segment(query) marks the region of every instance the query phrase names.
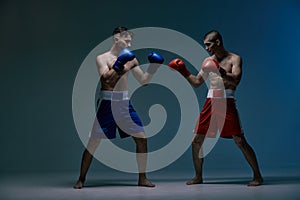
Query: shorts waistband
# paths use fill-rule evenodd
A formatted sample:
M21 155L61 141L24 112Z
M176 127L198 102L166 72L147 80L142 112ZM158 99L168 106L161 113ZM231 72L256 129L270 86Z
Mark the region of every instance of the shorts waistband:
M235 90L229 89L224 90L218 89L209 89L207 96L207 98L235 98Z
M100 94L100 98L104 100L120 101L125 100L129 100L128 91L101 91Z

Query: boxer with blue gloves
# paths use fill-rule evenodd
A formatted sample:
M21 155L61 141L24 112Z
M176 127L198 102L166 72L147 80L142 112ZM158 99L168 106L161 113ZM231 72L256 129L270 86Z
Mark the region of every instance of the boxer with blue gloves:
M82 156L80 174L79 178L73 187L76 189L81 189L84 185L85 179L95 151L99 144L101 139L111 139L116 138L116 133L117 129L121 138L131 136L136 144L137 161L139 173L138 186L151 187L156 186L146 177L147 149L147 140L141 120L131 104L128 94L128 76L129 72L132 72L133 76L140 84L144 85L148 83L159 66L164 62L164 58L160 54L153 52L148 55L148 59L150 63L148 70L145 73L139 66L138 60L135 55L130 49L132 37L132 33L125 27L117 27L113 33L113 44L110 50L96 57L97 68L100 78L101 85L100 98L97 113L97 118L95 119L88 144ZM119 158L111 158L115 159Z

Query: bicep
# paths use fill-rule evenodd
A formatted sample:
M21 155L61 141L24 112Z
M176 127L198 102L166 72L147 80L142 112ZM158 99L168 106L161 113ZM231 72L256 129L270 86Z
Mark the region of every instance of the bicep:
M242 59L239 57L233 61L232 66L233 64L232 69L232 73L234 76L235 77L239 80L241 78L242 72Z
M101 76L108 72L109 71L109 67L107 63L106 63L104 59L101 59L101 57L97 57L96 62L98 72L100 76Z
M208 75L208 73L203 71L201 68L200 70L196 77L198 81L202 83L203 82L207 79Z

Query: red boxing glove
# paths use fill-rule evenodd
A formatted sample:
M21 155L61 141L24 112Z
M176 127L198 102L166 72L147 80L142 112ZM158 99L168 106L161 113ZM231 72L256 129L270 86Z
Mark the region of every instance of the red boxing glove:
M211 58L207 59L203 62L202 66L202 70L205 72L210 73L208 72L213 72L218 73L220 69L220 67L218 63L218 62L213 59L209 59Z
M171 69L173 69L177 71L182 75L185 77L187 77L191 75L191 74L187 68L186 67L184 62L180 59L176 58L177 59L173 59L168 65Z

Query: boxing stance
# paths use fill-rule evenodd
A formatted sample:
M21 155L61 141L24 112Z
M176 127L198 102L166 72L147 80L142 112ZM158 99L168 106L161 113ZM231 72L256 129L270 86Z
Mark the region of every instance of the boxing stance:
M147 147L147 139L140 119L136 112L131 104L128 94L128 74L130 70L134 77L143 85L149 82L159 66L164 62L164 58L157 53L153 52L147 56L150 64L146 73L139 66L138 60L136 59L135 54L128 49L131 45L132 35L127 29L126 27L117 27L113 33L113 45L109 51L98 56L96 60L101 84L101 98L98 105L97 116L95 120L87 146L83 153L79 178L73 187L76 189L81 189L84 185L87 173L93 158L93 154L103 138L110 139L116 138L116 129L122 139L130 136L133 138L136 145L136 157L138 166L139 174L138 186L152 187L156 186L146 177Z
M201 147L206 137L215 137L218 130L220 131L220 137L227 138L232 138L241 151L248 162L253 172L253 179L247 186L257 186L262 184L263 180L258 165L255 153L246 140L240 122L236 107L234 94L242 76L242 61L241 57L233 53L229 52L224 48L221 34L217 31L214 30L207 33L204 37L204 45L211 56L205 59L197 76L191 74L181 59L174 59L169 63L169 67L181 73L193 87L199 87L208 77L210 80L210 85L206 100L201 112L194 131L195 134L192 143L192 153L195 172L195 177L186 183L189 185L203 183L202 175L203 157L201 153ZM222 117L222 109L224 109L224 114Z

